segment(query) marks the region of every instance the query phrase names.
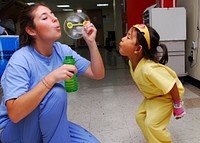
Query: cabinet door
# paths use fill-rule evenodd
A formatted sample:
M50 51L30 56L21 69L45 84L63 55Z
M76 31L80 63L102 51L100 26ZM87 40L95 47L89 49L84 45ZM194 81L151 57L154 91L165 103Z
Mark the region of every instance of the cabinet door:
M186 40L186 12L185 8L181 7L177 8L154 8L150 9L149 16L149 21L151 26L156 29L160 36L160 40L162 41L171 40Z

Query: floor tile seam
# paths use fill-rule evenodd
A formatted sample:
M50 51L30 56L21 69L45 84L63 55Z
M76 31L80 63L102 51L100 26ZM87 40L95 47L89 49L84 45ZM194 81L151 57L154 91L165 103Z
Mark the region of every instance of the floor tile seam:
M130 125L128 123L126 119L125 118L126 125L126 127L128 131L130 137L133 142L134 138L131 133L131 130L129 129ZM125 117L125 115L123 116ZM123 112L123 114L124 114L124 113Z
M97 129L91 128L89 129L93 131L91 132L113 132L114 129L115 131L118 130L124 130L124 129L128 130L129 133L129 129L128 129L124 127L117 127L115 128L108 128L110 129L106 128L102 129ZM130 136L130 133L129 134Z

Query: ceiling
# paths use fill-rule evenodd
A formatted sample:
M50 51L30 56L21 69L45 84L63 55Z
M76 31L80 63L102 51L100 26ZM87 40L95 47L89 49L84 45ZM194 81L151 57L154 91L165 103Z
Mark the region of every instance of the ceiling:
M69 9L74 9L76 11L78 9L86 10L89 9L95 9L112 8L113 6L113 0L25 0L23 1L30 2L41 1L48 5L53 11L62 11L62 8L57 8L56 5L59 4L66 4L70 5ZM104 3L108 3L110 5L107 7L96 7L97 3L104 4Z
M69 9L74 9L75 12L77 9L81 9L84 11L92 9L108 9L113 8L113 0L0 0L0 21L2 18L11 19L15 22L17 21L20 11L25 4L25 3L32 2L42 2L46 4L53 12L61 12L62 10L62 8L57 8L56 4L65 4L70 5ZM104 4L104 3L108 3L110 5L107 7L96 7L97 3Z

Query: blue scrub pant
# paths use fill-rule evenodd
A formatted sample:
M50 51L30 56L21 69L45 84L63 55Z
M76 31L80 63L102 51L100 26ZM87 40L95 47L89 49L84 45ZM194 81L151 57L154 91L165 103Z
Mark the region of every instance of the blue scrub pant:
M35 110L22 120L16 124L10 121L3 130L0 136L2 143L100 143L93 135L83 128L67 120L67 99L66 92L62 85L56 84L49 92L40 104Z

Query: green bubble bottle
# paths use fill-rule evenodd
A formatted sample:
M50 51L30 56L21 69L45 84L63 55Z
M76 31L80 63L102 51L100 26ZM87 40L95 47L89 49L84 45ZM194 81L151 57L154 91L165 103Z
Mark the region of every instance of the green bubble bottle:
M76 75L75 73L71 79L66 79L65 82L65 88L67 92L74 92L78 90L78 82L76 76ZM68 64L75 65L75 59L74 61L73 56L66 56L64 61L63 64Z

